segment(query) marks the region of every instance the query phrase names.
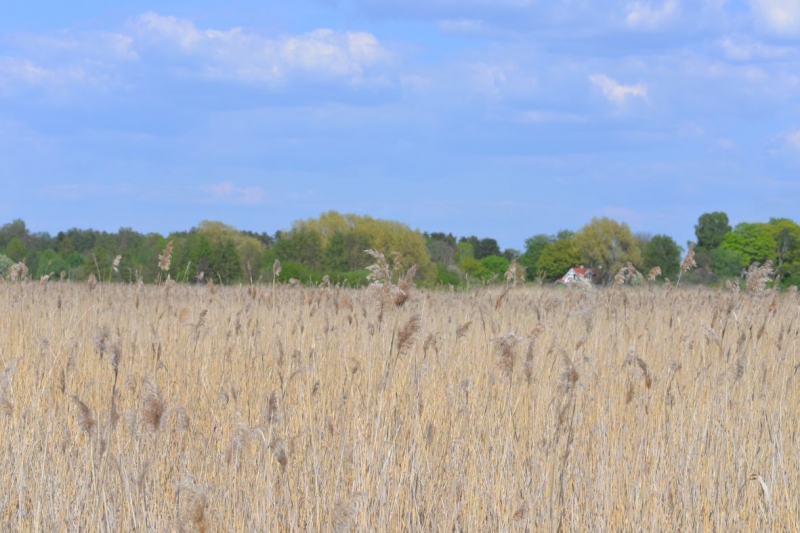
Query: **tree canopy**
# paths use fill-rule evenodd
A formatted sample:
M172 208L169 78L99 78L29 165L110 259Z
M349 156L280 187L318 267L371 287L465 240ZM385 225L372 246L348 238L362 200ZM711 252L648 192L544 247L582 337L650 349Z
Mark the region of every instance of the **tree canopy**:
M554 281L560 278L571 268L580 264L582 255L575 238L556 240L548 244L542 251L536 264L536 270L548 281Z
M720 246L724 238L731 230L727 214L723 212L713 212L703 214L699 217L698 222L695 226L695 234L697 238L697 248L706 251L710 251Z
M641 265L641 253L638 244L629 227L626 223L620 223L609 218L595 218L578 231L575 237L575 242L586 264L590 266L602 269L605 280L615 273L628 262L637 265Z
M666 235L655 235L649 239L642 252L643 270L646 272L656 266L660 267L663 278L676 279L680 269L681 255L681 249L677 243L670 237Z
M246 283L272 280L275 259L283 264L278 281L296 278L303 282L320 283L326 274L331 281L359 285L367 284L367 267L375 261L366 250L375 249L391 259L396 251L401 257L400 269L417 266L416 282L425 285L453 285L494 280L500 282L512 259L527 270L527 280L536 280L542 272L549 281L560 278L569 268L580 265L599 268L607 279L629 261L642 271L659 265L665 278L676 278L681 249L669 235L633 234L627 224L607 218L594 218L576 232L566 229L552 235L540 233L526 239L523 254L512 248L501 249L494 237L460 236L442 232L423 233L399 222L328 211L315 218L296 221L291 228L274 232L240 230L222 222L203 220L195 228L170 234L140 233L131 228L121 228L116 232L71 228L52 236L45 232L31 232L23 220L17 219L0 226L0 277L14 262L24 262L30 278L85 280L91 275L100 281L153 282L170 278L178 282L193 283L211 280L220 283ZM740 274L750 263L771 260L782 284L800 284L800 226L792 220L774 217L767 222L742 222L731 230L724 212L701 214L695 229L699 239L708 249L698 248L695 256L698 267L681 279L694 283L714 283ZM159 257L170 242L172 251L169 272L159 270Z

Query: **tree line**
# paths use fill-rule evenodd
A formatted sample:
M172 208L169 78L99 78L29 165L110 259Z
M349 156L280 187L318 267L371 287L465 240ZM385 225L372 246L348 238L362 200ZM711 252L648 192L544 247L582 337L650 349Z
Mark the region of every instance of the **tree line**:
M525 240L525 250L501 249L494 238L414 231L403 223L329 211L316 218L296 221L291 228L273 234L239 230L218 221L204 221L189 230L165 235L139 232L125 227L114 233L75 228L55 234L30 232L23 220L17 219L0 227L0 276L8 277L13 265L23 264L30 279L50 279L154 282L167 276L177 282L195 283L212 281L223 284L297 280L304 283L320 283L326 275L331 282L359 286L366 284L368 267L374 260L365 250L375 250L395 258L400 268L417 267L417 282L424 285L460 285L501 281L511 265L515 265L528 281L554 282L572 267L583 265L597 270L601 282L607 282L628 263L645 273L658 265L664 280L676 280L685 249L669 236L632 232L628 225L609 218L595 218L577 230L563 230L554 235L536 234ZM781 285L800 285L800 226L792 220L777 217L765 222L743 222L732 228L724 211L701 214L695 226L696 241L692 243L697 268L683 274L682 282L711 284L740 276L751 264L771 261ZM168 246L171 252L168 271L159 270L159 260Z

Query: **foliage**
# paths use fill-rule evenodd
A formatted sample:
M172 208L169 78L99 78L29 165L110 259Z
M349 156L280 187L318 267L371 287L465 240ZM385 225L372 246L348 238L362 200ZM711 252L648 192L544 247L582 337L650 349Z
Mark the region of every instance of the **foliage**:
M455 271L443 264L437 262L436 267L435 285L449 285L456 286L460 285L461 281L459 274Z
M536 265L536 271L544 274L544 279L548 281L554 281L560 278L571 268L580 264L581 258L581 253L574 238L557 240L548 244L542 251Z
M282 282L287 282L292 279L295 279L304 284L317 284L322 281L323 275L304 264L294 261L281 261L281 271L277 281Z
M4 254L0 254L0 277L5 277L10 267L14 264L13 260Z
M423 234L425 238L429 256L432 262L439 263L449 266L455 265L455 255L457 240L455 236L451 233L446 234L442 232L434 232L429 234L427 233Z
M363 269L370 264L370 257L365 252L366 249L370 249L371 244L367 235L356 231L346 233L338 232L333 234L323 252L325 269L329 272L344 272Z
M22 240L26 239L30 235L24 221L20 219L16 219L0 227L0 248L5 248L12 239L16 238Z
M458 242L465 242L471 244L473 249L474 258L479 260L492 255L501 255L501 251L496 240L491 238L484 238L480 239L474 235L469 237L462 237Z
M427 251L432 262L449 266L455 265L456 246L451 244L445 240L435 239L429 238L426 243Z
M502 256L494 255L481 258L480 263L484 266L487 275L491 277L493 274L497 274L498 278L502 280L505 273L509 267L509 260Z
M487 274L487 270L483 263L479 260L471 257L465 257L459 262L458 266L467 277L475 279L483 279Z
M677 243L670 237L666 235L655 235L648 240L642 252L643 272L647 272L651 269L656 266L660 267L663 278L675 279L679 273L681 258L681 249Z
M518 260L519 264L526 268L526 278L529 280L534 280L538 277L537 263L544 248L552 242L552 238L544 234L537 234L525 240L525 250Z
M800 225L789 219L773 219L769 221L768 228L772 234L776 244L776 255L775 260L776 272L786 284L795 284L797 279L800 278Z
M28 253L27 247L24 244L20 238L15 236L8 243L5 248L5 255L11 258L15 262L19 262L24 261Z
M604 278L612 275L628 262L637 265L641 265L641 253L636 240L627 224L617 222L609 218L594 218L593 220L579 230L575 237L576 244L585 262L590 266L602 269Z
M723 212L712 212L703 214L699 217L698 222L695 226L695 234L697 238L697 247L702 250L706 251L710 251L720 246L724 238L731 230L727 214Z
M302 227L298 227L286 232L278 232L278 240L275 246L275 252L281 263L292 262L305 265L310 269L317 272L322 266L323 251L321 234L314 230Z
M459 242L456 246L454 257L455 262L460 266L461 262L465 259L475 259L474 249L471 243L467 242Z
M739 267L747 267L754 262L762 263L775 257L777 246L773 233L768 224L758 223L748 223L744 222L737 225L733 232L726 234L721 243L720 248L741 253L742 261Z
M152 282L161 276L157 260L170 239L174 244L169 274L174 281L189 283L208 279L227 284L272 280L274 260L279 259L285 266L279 280L294 278L318 284L326 273L332 283L363 284L363 269L372 262L365 249L375 249L389 257L396 251L402 255L401 270L416 264L419 285L456 285L465 279L486 280L495 274L502 277L512 257L526 270L529 281L544 270L548 279L558 279L568 268L581 264L600 267L608 277L629 260L644 271L657 264L665 277L675 279L680 247L667 235L632 234L628 226L609 219L594 219L577 233L564 229L554 236L538 234L526 240L524 254L511 248L501 251L495 238L457 237L450 233L435 232L423 234L397 222L329 211L316 218L294 222L291 229L274 233L242 231L218 221L201 221L196 228L166 236L155 233L144 234L127 227L111 232L73 228L55 234L31 232L20 218L0 226L0 250L9 261L24 261L33 280L49 274L54 282L63 271L69 280L84 281L91 274L103 281ZM738 276L740 269L753 261L772 260L782 284L800 283L800 226L790 219L772 219L767 223L742 223L731 232L724 212L702 214L695 229L707 249L698 246L696 256L697 269L684 275L685 279L708 284L722 277Z
M357 234L359 245L366 244L366 248L373 249L388 256L397 251L402 257L402 265L405 269L415 264L419 272L424 272L430 264L425 238L420 232L412 230L406 225L396 221L380 220L367 216L360 216L352 214L341 215L334 210L322 214L319 218L300 221L294 224L291 233L303 234L307 237L312 232L318 236L318 252L320 257L312 261L302 261L318 270L321 266L322 250L338 232L344 235ZM352 260L362 263L367 259L361 256ZM281 232L277 246L281 247L281 241L285 234Z
M730 278L739 277L744 260L741 252L721 247L711 251L709 254L709 267L715 276L722 278Z

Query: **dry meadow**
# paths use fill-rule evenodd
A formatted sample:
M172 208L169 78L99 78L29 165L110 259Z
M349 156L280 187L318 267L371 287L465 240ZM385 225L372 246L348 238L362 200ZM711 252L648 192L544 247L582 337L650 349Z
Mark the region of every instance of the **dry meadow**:
M382 300L375 290L280 285L214 286L0 282L0 529L12 531L799 531L800 465L800 300L797 295L654 286L575 290L536 287L484 287L461 292L412 290L408 299Z

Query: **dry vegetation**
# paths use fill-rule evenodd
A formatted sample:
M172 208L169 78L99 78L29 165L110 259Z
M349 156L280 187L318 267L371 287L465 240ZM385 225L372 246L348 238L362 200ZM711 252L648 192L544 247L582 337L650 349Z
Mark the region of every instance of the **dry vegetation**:
M572 290L486 288L460 293L392 289L354 291L336 287L268 286L237 287L0 282L0 525L4 531L559 531L800 531L797 507L800 478L800 302L797 295L654 287Z

